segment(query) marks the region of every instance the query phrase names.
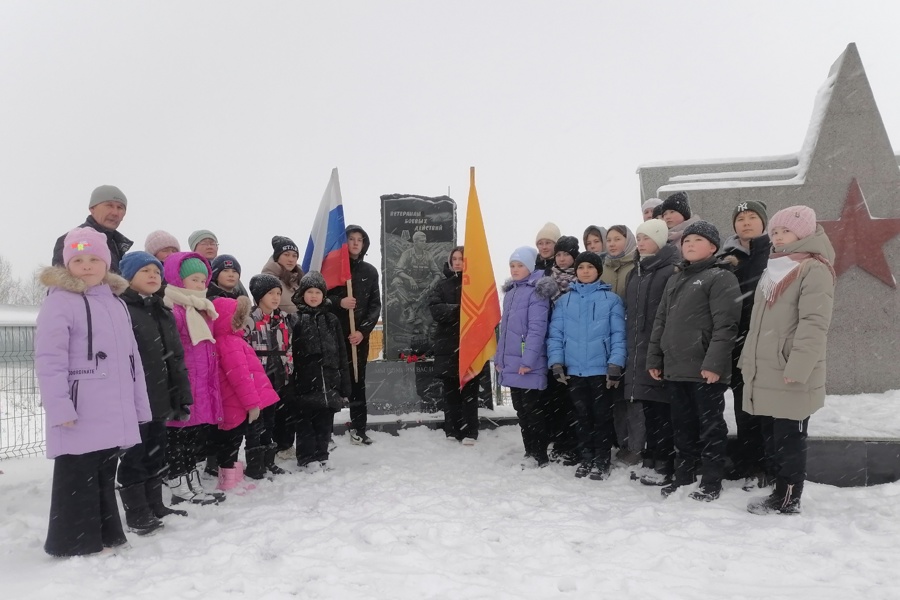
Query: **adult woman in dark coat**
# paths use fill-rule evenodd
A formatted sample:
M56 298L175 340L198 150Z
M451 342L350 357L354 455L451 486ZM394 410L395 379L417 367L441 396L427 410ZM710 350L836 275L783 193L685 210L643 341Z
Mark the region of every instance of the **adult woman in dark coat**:
M467 445L473 445L478 435L478 398L479 376L473 379L460 388L459 372L460 320L460 307L462 288L463 246L454 247L447 262L443 268L444 278L433 287L429 300L429 308L436 325L434 348L434 375L442 379L445 405L445 433L448 439L456 439Z

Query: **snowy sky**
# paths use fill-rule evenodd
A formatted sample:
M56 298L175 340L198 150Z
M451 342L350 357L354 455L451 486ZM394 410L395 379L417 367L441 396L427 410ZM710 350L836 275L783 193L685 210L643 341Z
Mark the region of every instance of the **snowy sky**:
M459 240L463 239L469 165L474 165L498 280L505 276L507 258L515 246L534 243L534 234L548 218L579 239L585 225L637 224L640 215L636 166L651 161L786 154L800 150L817 89L848 42L857 43L890 137L900 141L900 103L896 35L900 7L882 2L756 2L739 8L735 3L466 1L440 2L55 2L4 0L0 5L0 199L5 230L0 249L20 277L49 260L55 238L83 221L91 189L105 182L119 186L129 198L129 210L120 230L142 249L145 235L158 227L172 232L185 244L190 231L205 227L218 233L222 251L237 255L247 280L271 254L271 235L289 235L303 248L332 167L339 166L347 221L364 225L373 237L373 262L378 266L379 195L391 193L447 194L459 201Z

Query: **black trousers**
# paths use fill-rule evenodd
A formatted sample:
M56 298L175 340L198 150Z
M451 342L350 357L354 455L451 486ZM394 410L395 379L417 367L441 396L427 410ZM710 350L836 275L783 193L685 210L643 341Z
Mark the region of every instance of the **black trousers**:
M759 417L765 445L767 472L793 485L804 482L806 478L807 448L807 442L809 417L801 421L769 417Z
M333 429L334 411L326 406L313 406L303 405L297 407L297 442L296 453L298 465L303 466L312 462L318 462L327 461L329 457L329 445Z
M276 444L279 450L293 447L295 442L296 432L296 398L294 388L292 383L288 382L278 391L280 400L273 406L274 416L271 438Z
M547 451L548 439L546 425L546 412L542 403L540 390L527 389L511 387L510 390L513 406L516 411L522 433L526 454L536 459L540 464L548 461Z
M198 458L208 456L207 452L214 454L209 443L210 432L218 430L207 425L199 425L186 427L167 427L167 458L169 466L169 477L173 478L191 473L195 468Z
M741 371L735 367L731 379L731 386L734 397L734 411L737 428L737 443L735 449L734 461L737 474L745 477L766 471L765 446L762 425L762 417L752 415L742 410L744 384Z
M167 437L167 428L164 421L151 421L151 422L139 424L141 439L141 443L125 450L120 457L117 480L120 486L124 487L145 482L154 477L163 476L169 468L166 461Z
M552 377L548 375L547 388L541 392L541 401L546 409L546 421L549 440L554 444L554 450L558 452L575 452L579 447L578 416L569 393L567 385L561 383Z
M594 460L609 461L610 453L615 435L613 423L613 405L614 397L613 390L606 388L606 376L579 377L571 376L568 383L568 393L577 415L578 448L583 462L590 462Z
M121 545L127 541L121 524L115 491L116 466L119 452L117 447L78 455L63 455L56 458L54 464L48 532L44 548L47 553L54 556L73 556L100 552L103 548Z
M664 402L646 401L642 402L645 421L646 439L646 449L647 457L657 461L664 461L673 463L675 458L675 452L670 404Z
M669 395L677 458L687 463L701 466L701 484L718 483L723 479L726 461L727 427L724 418L724 392L727 385L720 383L709 384L696 382L666 381L666 388Z
M367 337L357 346L358 362L358 381L353 380L352 352L350 343L346 344L350 375L352 386L349 401L349 409L352 426L359 433L366 432L367 422L366 375L366 368L369 349L369 341Z
M446 436L461 440L465 438L477 439L479 428L478 408L479 404L479 385L481 377L477 376L468 382L460 390L458 378L443 378L443 384L445 408L445 419L444 428Z
M277 403L261 410L259 417L250 424L245 417L244 422L230 430L215 429L210 435L211 444L215 449L215 453L219 467L232 468L238 459L240 448L246 437L246 450L261 447L269 447L272 443L271 433L273 429L276 416Z

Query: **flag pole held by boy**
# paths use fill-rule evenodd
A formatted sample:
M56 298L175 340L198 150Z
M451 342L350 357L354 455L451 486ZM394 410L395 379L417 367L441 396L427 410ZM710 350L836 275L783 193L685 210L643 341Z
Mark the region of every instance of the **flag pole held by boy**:
M312 270L321 272L325 280L327 289L346 284L348 297L353 297L349 257L338 170L335 166L332 171L330 179L323 196L315 218L302 265L303 272L308 273ZM351 348L354 381L358 381L358 363L357 348L354 344ZM354 310L349 310L351 334L356 331Z
M467 205L460 319L459 378L461 387L482 372L485 363L493 357L497 349L495 330L501 319L500 304L475 183L475 168L470 167L470 187Z

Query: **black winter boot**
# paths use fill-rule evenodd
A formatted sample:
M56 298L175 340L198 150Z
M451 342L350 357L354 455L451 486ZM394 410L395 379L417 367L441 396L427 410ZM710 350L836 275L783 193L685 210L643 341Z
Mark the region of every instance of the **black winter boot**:
M676 491L680 487L693 484L696 480L697 466L696 462L690 459L676 458L674 476L672 482L661 489L661 496L667 497Z
M212 478L218 478L218 463L216 455L209 455L206 460L204 469L204 473Z
M151 510L156 517L160 519L166 516L171 515L187 516L188 512L181 510L173 509L164 505L162 494L163 477L155 477L145 482L145 491L148 504Z
M275 460L277 452L277 445L272 444L266 448L264 454L264 463L267 470L274 475L290 474L290 472L276 465Z
M711 482L701 483L700 488L689 495L694 500L709 502L713 501L719 498L722 488L721 481L709 481Z
M805 482L789 484L783 478L776 478L774 491L769 496L751 501L747 506L748 512L759 515L775 514L794 515L802 513L800 500Z
M126 517L126 523L128 530L141 536L147 535L164 526L162 522L153 513L148 504L144 483L139 483L118 489L124 506Z
M640 483L644 485L653 486L667 486L673 482L674 463L666 460L656 460L654 463L653 472L640 477Z
M575 478L583 478L588 476L591 472L592 462L587 460L581 463L580 463L575 472Z
M599 481L608 479L610 474L611 464L609 458L601 459L597 459L595 458L592 464L589 476L591 480Z
M244 471L245 476L255 480L260 480L264 478L266 474L265 455L267 450L266 447L259 446L254 448L245 449L246 461L246 467Z

